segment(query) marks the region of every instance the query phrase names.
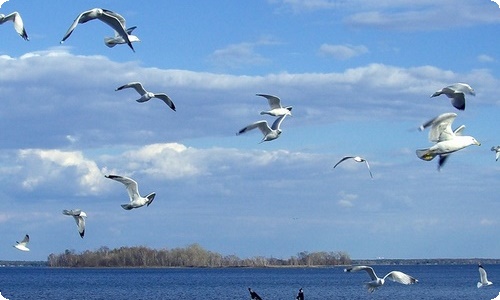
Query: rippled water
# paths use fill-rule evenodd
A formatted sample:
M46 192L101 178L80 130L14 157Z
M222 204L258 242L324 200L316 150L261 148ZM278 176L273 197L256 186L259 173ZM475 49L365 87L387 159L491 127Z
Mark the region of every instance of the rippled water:
M406 286L390 282L370 295L364 288L363 283L369 279L366 273L344 273L342 268L269 268L263 269L243 268L209 269L196 268L192 269L63 269L20 267L8 267L0 268L0 290L3 296L10 300L47 299L55 300L64 299L212 299L222 300L250 299L247 288L252 287L264 300L277 299L294 299L299 288L303 287L306 299L478 299L492 299L500 294L500 265L485 265L490 280L494 283L491 287L479 289L475 286L479 276L476 265L460 265L458 266L375 266L378 275L383 276L389 271L397 269L416 277L419 281L417 285Z

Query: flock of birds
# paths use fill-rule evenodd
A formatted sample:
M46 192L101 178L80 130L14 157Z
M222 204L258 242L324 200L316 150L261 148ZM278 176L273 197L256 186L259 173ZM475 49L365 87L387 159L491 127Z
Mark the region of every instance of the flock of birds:
M418 129L423 130L430 127L429 140L435 144L428 148L416 150L416 154L421 160L429 161L439 156L438 169L442 167L450 154L472 145L481 145L474 137L461 135L465 127L464 125L452 130L452 124L456 117L457 113L444 113L421 125ZM73 22L62 39L61 43L67 40L78 25L93 20L99 20L113 29L115 33L113 37L104 37L105 46L112 47L121 44L126 44L135 52L132 43L141 40L132 33L136 26L127 28L125 19L119 14L109 10L99 8L95 8L80 13ZM263 136L261 143L278 139L282 132L281 125L287 116L291 116L292 106L283 107L279 97L267 94L257 94L255 95L266 98L271 109L260 113L276 117L271 127L265 119L250 124L241 129L236 133L239 135L258 128ZM367 289L371 292L384 285L386 279L407 285L417 283L418 279L399 271L391 271L382 278L378 277L372 267L366 266L355 266L344 269L345 272L366 271L372 280L366 283ZM121 205L123 209L128 210L150 205L157 194L153 192L145 196L140 195L137 182L131 178L117 175L105 175L105 177L121 183L125 186L129 196L129 202ZM463 83L456 83L441 89L432 94L431 98L444 95L451 99L451 103L457 110L465 110L465 95L475 95L475 92L470 85ZM157 98L164 101L174 112L177 108L167 94L148 92L140 82L132 82L116 88L116 92L128 88L134 88L140 95L136 102L145 102L153 98ZM22 18L17 11L7 15L0 14L0 24L7 22L13 22L15 31L25 40L29 40ZM64 215L72 216L76 222L79 235L83 239L85 232L85 219L88 215L80 209L63 210ZM334 168L344 161L351 160L360 163L365 163L371 178L373 177L368 161L364 158L359 156L345 156L335 164ZM483 267L479 265L480 282L476 283L478 288L492 284L487 278L486 272ZM21 242L17 242L14 247L22 251L28 251L29 236L27 233ZM500 156L500 146L495 146L490 149L495 152L497 161ZM251 299L262 299L256 292L249 288ZM296 298L298 300L304 300L303 290L301 287Z
M113 37L105 37L104 42L106 46L111 47L121 44L126 44L135 52L131 42L141 41L138 37L131 34L136 27L127 28L125 19L119 14L106 9L95 8L80 13L75 19L63 37L61 43L67 40L76 28L78 24L83 24L92 20L98 20L106 24L112 28L115 33ZM129 202L121 205L123 209L128 210L150 205L153 201L156 195L153 191L144 197L140 195L137 182L133 179L125 176L114 175L110 174L105 177L121 183L125 186L129 196ZM167 104L172 110L176 110L175 105L168 95L161 93L153 93L146 90L140 82L132 82L116 88L117 91L129 88L135 89L141 96L136 101L142 103L154 98L158 98ZM25 40L29 40L21 15L17 11L7 15L0 14L0 24L7 22L13 22L15 31ZM61 213L73 217L76 223L78 232L82 239L85 234L85 221L87 214L80 209L65 209ZM22 251L30 251L28 245L30 238L27 233L22 241L15 244L14 247Z
M352 266L344 269L344 272L352 272L365 271L369 276L371 280L365 283L365 286L370 293L374 292L376 290L385 284L387 278L395 282L406 285L411 285L419 282L417 279L407 274L400 271L395 270L391 271L381 278L377 276L373 268L369 266L359 265L361 266ZM477 282L477 288L487 287L493 284L492 282L488 280L486 271L480 263L478 266L479 276L479 282ZM248 288L249 293L252 300L263 300L255 291L250 288ZM304 300L304 295L303 288L300 288L296 297L296 300Z

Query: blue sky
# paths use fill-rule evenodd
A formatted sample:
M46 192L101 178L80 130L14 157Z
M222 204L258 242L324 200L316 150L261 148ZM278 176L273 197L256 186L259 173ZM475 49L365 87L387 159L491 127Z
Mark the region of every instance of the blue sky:
M499 143L500 103L496 90L500 83L498 40L500 9L490 0L450 1L291 0L223 1L146 1L139 6L136 1L77 1L69 7L65 1L10 0L1 6L0 13L20 12L31 41L20 39L9 22L0 26L0 127L0 196L0 260L44 260L51 253L112 247L143 245L155 248L176 248L198 243L209 250L246 257L260 256L289 257L303 251L346 251L354 258L385 258L498 257L498 228L500 166L490 148ZM466 124L466 132L482 142L452 155L441 171L437 172L437 161L426 162L416 158L415 149L431 146L426 133L415 130L421 123L444 112L458 113L454 127ZM96 7L106 8L122 14L142 42L134 43L135 54L125 44L107 49L102 40L114 32L98 20L79 25L62 46L59 42L78 13ZM236 137L236 131L257 120L274 118L258 115L268 104L255 93L275 94L293 108L293 116L284 120L280 139L260 144L262 136L257 130ZM129 200L122 185L103 176L110 173L135 177L143 195L153 191L158 194L151 206L125 212L119 205ZM457 111L446 97L429 98L434 91L456 82L468 82L476 91L476 97L468 96L466 111ZM174 112L158 99L139 104L134 90L114 91L119 85L140 80L149 91L168 93L178 109ZM85 239L79 238L74 221L61 213L63 209L82 208L88 215ZM333 165L345 155L360 155L369 160L375 178L371 180L365 166L348 161L333 170ZM27 233L31 236L30 253L19 252L11 246Z

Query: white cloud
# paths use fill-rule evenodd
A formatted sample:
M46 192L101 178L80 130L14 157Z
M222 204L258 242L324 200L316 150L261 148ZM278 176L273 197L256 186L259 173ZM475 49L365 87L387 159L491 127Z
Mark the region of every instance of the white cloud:
M319 49L320 53L327 56L331 56L337 59L342 60L346 60L351 58L357 56L368 53L369 51L367 47L363 45L340 45L322 44Z
M493 62L496 60L492 57L488 55L484 54L480 54L479 56L478 54L477 60L480 62L486 63Z
M42 185L49 183L50 187L53 183L67 182L65 183L76 182L78 186L78 190L77 194L86 195L100 193L102 186L101 181L102 173L95 162L85 158L81 152L75 151L63 151L55 149L50 150L34 149L24 149L19 151L18 158L24 167L20 171L23 175L22 187L28 190L33 190ZM67 169L74 169L68 174Z
M350 193L347 193L343 191L342 190L339 194L340 198L337 203L338 203L339 206L349 208L347 207L352 207L354 206L354 202L358 197L358 195Z

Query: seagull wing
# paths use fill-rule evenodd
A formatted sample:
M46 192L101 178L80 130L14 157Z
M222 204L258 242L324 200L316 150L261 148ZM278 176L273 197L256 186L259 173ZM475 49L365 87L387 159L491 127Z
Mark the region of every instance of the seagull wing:
M496 154L496 160L497 162L500 157L500 151L497 151Z
M72 210L63 210L63 214L67 215L76 216L80 215L81 211L80 209L76 209Z
M373 177L368 161L365 159L363 159L368 169L369 173L371 177L372 179Z
M176 111L176 110L175 106L173 102L168 96L168 95L161 93L157 94L154 94L154 97L163 100L172 110Z
M271 127L271 129L276 130L280 129L280 126L284 119L285 119L286 115L281 115L283 116L278 117L273 123Z
M62 39L61 42L62 43L70 36L78 24L79 24L80 20L85 20L85 22L89 20L85 17L93 11L94 10L87 10L78 15L76 19L73 22Z
M378 278L374 271L372 267L366 266L355 266L353 267L352 267L344 269L345 272L356 272L362 270L366 271L372 280L377 280Z
M488 282L487 275L487 274L484 268L480 265L479 266L479 267L480 281L482 284L486 284Z
M271 95L265 94L255 94L258 96L265 97L268 101L269 105L271 108L272 109L279 108L283 107L281 105L281 101L279 97Z
M140 82L132 82L121 86L117 88L116 87L116 91L121 90L127 88L132 88L136 90L140 95L143 95L147 93L143 86Z
M85 230L85 218L82 216L74 216L78 229L78 231L80 235L83 239L84 236Z
M392 281L407 285L416 283L418 280L402 272L398 271L392 271L383 277L386 278L390 278Z
M454 113L444 113L435 118L432 122L432 126L429 133L429 140L432 142L437 142L454 139L455 133L452 131L451 126L457 115Z
M13 13L7 15L2 19L0 19L0 24L1 24L7 21L12 21L14 24L14 28L19 35L25 40L29 40L28 36L24 27L23 21L19 13L17 12L11 12Z
M451 102L454 107L460 110L464 110L465 108L465 97L463 92L457 92L451 95Z
M106 175L107 178L115 180L124 184L126 188L131 202L136 199L140 197L140 195L138 189L138 185L136 181L128 177L121 176L115 175Z
M111 27L125 40L131 49L135 52L135 51L131 43L125 28L124 26L125 22L124 18L120 16L120 15L108 10L103 9L103 14L98 16L97 18Z
M344 157L335 164L333 168L334 168L342 162L348 159L352 159L354 157L352 156L348 156Z
M251 124L241 129L237 134L238 135L242 134L253 129L257 128L261 131L264 136L271 132L271 128L269 128L267 121L263 120L262 120Z
M27 245L28 242L29 244L29 236L27 233L21 242L19 242L17 243L25 246Z

